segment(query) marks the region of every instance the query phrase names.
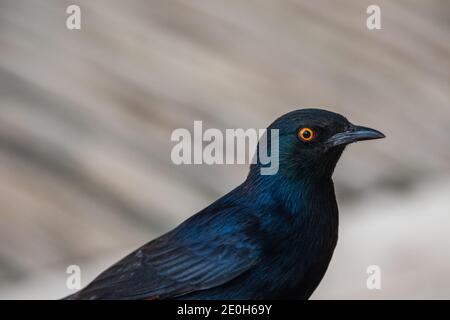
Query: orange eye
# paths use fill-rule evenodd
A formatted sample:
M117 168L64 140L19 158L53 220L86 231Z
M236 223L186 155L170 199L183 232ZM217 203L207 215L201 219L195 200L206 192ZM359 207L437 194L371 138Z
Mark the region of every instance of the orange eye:
M311 129L306 127L301 129L300 129L298 133L299 138L303 141L308 142L312 141L315 135L314 131Z

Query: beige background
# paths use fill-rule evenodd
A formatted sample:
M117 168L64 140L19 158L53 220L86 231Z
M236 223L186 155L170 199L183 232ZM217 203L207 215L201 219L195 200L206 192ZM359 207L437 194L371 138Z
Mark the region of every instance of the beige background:
M170 133L178 127L191 128L194 120L204 120L204 127L229 128L264 128L277 116L299 107L324 107L342 113L354 122L382 130L388 139L350 146L334 173L341 214L340 242L327 274L313 298L450 298L450 41L450 2L445 0L376 1L382 8L382 30L370 31L365 27L366 7L374 1L261 1L176 0L164 1L112 1L0 0L0 298L58 298L71 292L65 288L65 268L71 264L81 265L83 285L111 263L138 246L173 227L241 182L247 173L247 166L174 166L170 160ZM82 31L70 31L65 28L66 6L76 3L82 8ZM366 268L373 263L382 269L382 290L371 291L366 288Z

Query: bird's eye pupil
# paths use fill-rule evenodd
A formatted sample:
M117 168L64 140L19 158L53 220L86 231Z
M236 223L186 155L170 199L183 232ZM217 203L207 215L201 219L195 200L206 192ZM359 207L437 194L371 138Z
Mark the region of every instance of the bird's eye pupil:
M312 129L308 128L305 127L305 128L300 129L299 134L298 132L299 138L303 141L308 142L312 140L314 137L314 132Z

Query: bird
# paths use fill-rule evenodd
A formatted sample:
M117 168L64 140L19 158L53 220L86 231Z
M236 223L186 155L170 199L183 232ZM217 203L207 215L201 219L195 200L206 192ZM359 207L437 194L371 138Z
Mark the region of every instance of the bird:
M384 134L377 130L352 124L342 115L322 109L307 108L291 111L276 119L267 129L277 129L279 142L279 171L271 175L262 175L259 170L264 164L259 161L252 163L247 177L244 182L170 231L145 244L107 269L83 289L65 298L69 300L120 300L248 300L275 299L301 300L309 298L321 281L328 267L338 240L338 210L332 177L336 165L347 145L360 141L384 138Z

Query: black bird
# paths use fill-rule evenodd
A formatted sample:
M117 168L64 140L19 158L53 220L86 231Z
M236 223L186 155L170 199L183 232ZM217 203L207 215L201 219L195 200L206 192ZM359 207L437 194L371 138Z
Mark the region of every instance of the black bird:
M383 134L376 130L351 124L345 117L335 113L318 109L302 109L285 114L273 122L268 129L279 129L279 171L274 175L260 175L261 163L252 164L247 179L238 187L188 219L171 231L149 242L106 270L85 288L66 299L308 299L322 279L330 262L338 237L338 211L332 178L332 173L346 145L358 141L383 138Z

